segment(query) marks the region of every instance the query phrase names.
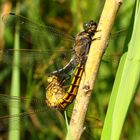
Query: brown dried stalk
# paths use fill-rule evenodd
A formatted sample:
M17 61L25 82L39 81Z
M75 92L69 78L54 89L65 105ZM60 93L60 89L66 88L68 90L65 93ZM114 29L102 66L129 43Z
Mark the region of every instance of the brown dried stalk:
M92 42L86 65L85 68L85 74L83 74L79 89L78 94L76 98L75 104L72 115L70 123L70 131L72 138L72 140L79 140L83 131L84 131L83 126L87 109L89 101L93 88L95 84L96 77L99 69L101 59L104 52L107 47L107 43L112 27L113 24L118 10L122 2L122 0L106 0L104 7L98 26L97 31L99 31L95 34L94 38L101 38ZM69 140L69 136L67 134L66 140Z

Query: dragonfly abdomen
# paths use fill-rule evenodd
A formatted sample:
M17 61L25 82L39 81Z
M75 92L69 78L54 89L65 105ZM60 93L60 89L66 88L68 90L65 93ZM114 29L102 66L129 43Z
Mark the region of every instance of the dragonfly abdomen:
M75 98L75 97L77 94L79 86L81 79L84 69L84 64L80 63L77 67L75 74L73 78L70 86L67 92L65 94L63 87L64 89L64 83L60 84L60 80L58 78L57 80L59 81L55 81L55 85L53 79L51 84L50 82L47 88L47 95L46 93L47 103L49 107L52 107L57 108L61 110L64 110L68 105L72 103ZM61 94L61 96L59 95L60 98L58 100L56 99L58 95L56 94ZM53 89L57 89L56 92L53 92ZM57 91L62 91L60 92Z

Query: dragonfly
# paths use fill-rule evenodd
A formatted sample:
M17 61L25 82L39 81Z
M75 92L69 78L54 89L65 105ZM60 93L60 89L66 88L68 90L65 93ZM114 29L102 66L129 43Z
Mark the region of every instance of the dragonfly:
M74 43L73 51L74 49L74 55L68 64L63 68L54 72L53 71L53 75L59 73L59 78L60 76L60 72L62 75L62 70L63 71L64 71L69 67L75 67L76 63L78 63L78 62L82 64L82 63L84 64L87 57L87 56L90 46L92 39L92 37L96 31L97 25L93 20L90 20L89 22L84 25L84 31L83 31L76 35ZM64 98L58 100L58 103L55 103L56 104L62 105L62 102L63 102L63 104L65 99L65 103L68 96L70 100L70 97L67 95L73 94L71 90L75 90L75 87L74 88L70 86L70 90L68 90L68 91ZM23 16L18 16L13 13L10 13L9 16L14 16L16 20L18 20L21 24L25 23L26 18L22 17ZM75 78L80 76L75 74L74 79L71 85L73 86L76 86L72 84L74 84L77 80L77 78ZM52 101L48 98L47 99L50 107L51 106L57 106L55 105L51 105L55 102L51 103L50 101ZM72 96L72 99L70 101L72 102L75 96ZM81 69L81 67L78 67L78 72L75 73L79 73L79 69ZM7 16L5 16L4 18L6 21ZM56 89L53 87L51 87L51 89ZM67 101L67 104L71 102ZM65 108L61 106L63 110ZM55 79L58 79L58 77L56 78L55 76ZM47 89L50 91L50 89L48 88ZM61 83L60 86L61 87L62 87ZM74 93L75 95L77 94L75 93ZM81 79L81 74L80 77ZM53 78L54 80L54 75ZM78 82L79 84L79 79ZM61 74L61 78L62 76ZM51 86L47 86L49 87ZM46 96L48 97L50 96ZM66 104L65 106L67 106ZM53 82L54 84L54 81Z
M47 91L46 95L47 103L50 107L53 107L61 109L65 109L74 99L77 94L81 78L84 70L84 66L86 61L89 50L91 44L92 38L94 35L96 31L97 25L93 20L90 20L85 26L84 31L83 31L76 35L75 39L74 48L74 57L69 61L70 67L72 64L76 64L77 61L79 64L77 68L71 84L68 90L65 95L65 93L63 87L64 81L61 81L62 76L54 76L54 74L58 73L58 71L60 75L60 71L65 71L65 69L64 68L55 72L53 72L53 75L50 79L51 79L48 87L47 88L48 93ZM70 63L75 60L76 62L74 63L70 64ZM74 58L76 59L73 59Z
M26 41L22 45L23 47L27 46L27 48L21 49L7 49L1 50L3 58L1 66L1 72L3 72L6 64L7 70L7 76L11 71L11 67L16 66L21 68L21 85L23 85L23 81L27 81L27 85L28 89L31 93L35 93L34 96L37 96L38 91L42 91L45 93L45 88L49 82L45 82L48 80L46 73L51 73L55 75L56 73L60 75L67 74L67 70L69 72L76 68L77 62L82 60L88 53L88 49L83 51L81 56L85 56L81 58L77 55L72 55L68 52L72 52L65 46L73 46L75 38L67 34L52 27L39 25L22 16L11 14L4 16L4 20L6 27L15 28L16 23L20 23L20 31L22 38ZM16 119L19 117L22 119L27 117L25 116L32 116L38 112L49 112L49 109L46 104L47 100L46 99L42 100L37 98L32 100L24 97L17 97L1 94L0 98L2 105L10 106L9 102L19 102L23 104L22 102L29 102L32 111L29 111L24 113L16 114L13 116L6 115L2 115L1 120L7 120L3 122L7 124L6 121L12 119L18 120ZM14 52L20 52L20 57L21 59L18 65L13 63L12 59L14 55ZM21 86L22 92L22 95L25 96L23 93L28 93L25 88ZM79 78L73 77L72 83L75 81L78 81ZM83 74L83 70L77 68L76 72L81 71ZM69 94L71 90L73 90L71 85L68 91ZM33 108L38 108L35 106L40 106L39 109L34 110ZM1 93L6 93L4 88ZM11 20L11 22L7 22L7 18ZM63 104L64 100L62 100L59 104ZM10 87L10 82L6 85ZM24 108L25 104L20 106ZM54 38L54 42L52 41L52 37ZM30 75L31 71L34 74ZM44 40L45 44L41 42ZM63 55L67 54L66 57ZM74 89L77 90L76 86ZM30 87L32 84L32 88ZM50 112L52 112L52 108L51 110ZM5 129L2 128L1 130ZM29 95L32 96L34 95Z

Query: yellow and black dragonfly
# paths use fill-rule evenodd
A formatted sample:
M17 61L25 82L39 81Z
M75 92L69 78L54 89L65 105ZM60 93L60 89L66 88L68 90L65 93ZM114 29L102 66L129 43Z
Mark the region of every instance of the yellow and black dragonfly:
M21 120L25 120L29 115L33 123L34 117L35 119L37 113L41 112L45 113L45 117L42 118L48 118L47 115L50 115L53 110L48 108L46 103L47 101L45 95L45 90L48 84L47 80L48 80L47 74L57 75L63 78L72 77L76 82L80 78L75 78L73 70L74 70L78 63L77 62L81 61L86 58L89 48L82 50L80 56L82 56L82 60L76 53L80 51L76 51L75 55L71 54L75 38L69 35L50 26L46 26L37 24L22 16L16 15L12 13L7 15L3 17L5 24L5 32L8 32L11 37L9 41L7 36L6 40L7 40L5 49L1 49L1 54L2 58L0 64L1 72L0 72L3 76L1 82L0 90L1 94L0 93L1 107L1 116L0 120L1 124L0 131L7 130L8 122L10 120L16 121L19 116ZM20 89L21 97L13 96L9 96L11 86L11 82L10 80L12 73L14 67L17 67L20 71ZM21 108L21 113L9 116L9 112L10 102L19 103ZM21 37L20 40L20 48L13 48L14 36L14 29L18 29L18 31ZM13 53L18 53L19 57L19 62L15 63L13 60L15 54ZM77 66L77 71L83 72L83 68L79 70ZM70 85L69 79L67 85ZM35 96L35 99L30 98ZM51 116L56 117L55 114ZM79 44L85 44L83 42ZM69 88L72 88L72 84ZM13 108L17 108L14 105ZM14 129L17 126L13 126ZM82 75L81 73L79 77ZM71 90L67 90L68 92ZM55 113L58 115L59 113Z

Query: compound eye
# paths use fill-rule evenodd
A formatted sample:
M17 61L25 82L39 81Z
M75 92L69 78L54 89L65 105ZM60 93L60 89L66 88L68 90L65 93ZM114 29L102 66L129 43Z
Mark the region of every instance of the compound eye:
M83 25L83 29L86 30L89 28L89 22L85 22Z

